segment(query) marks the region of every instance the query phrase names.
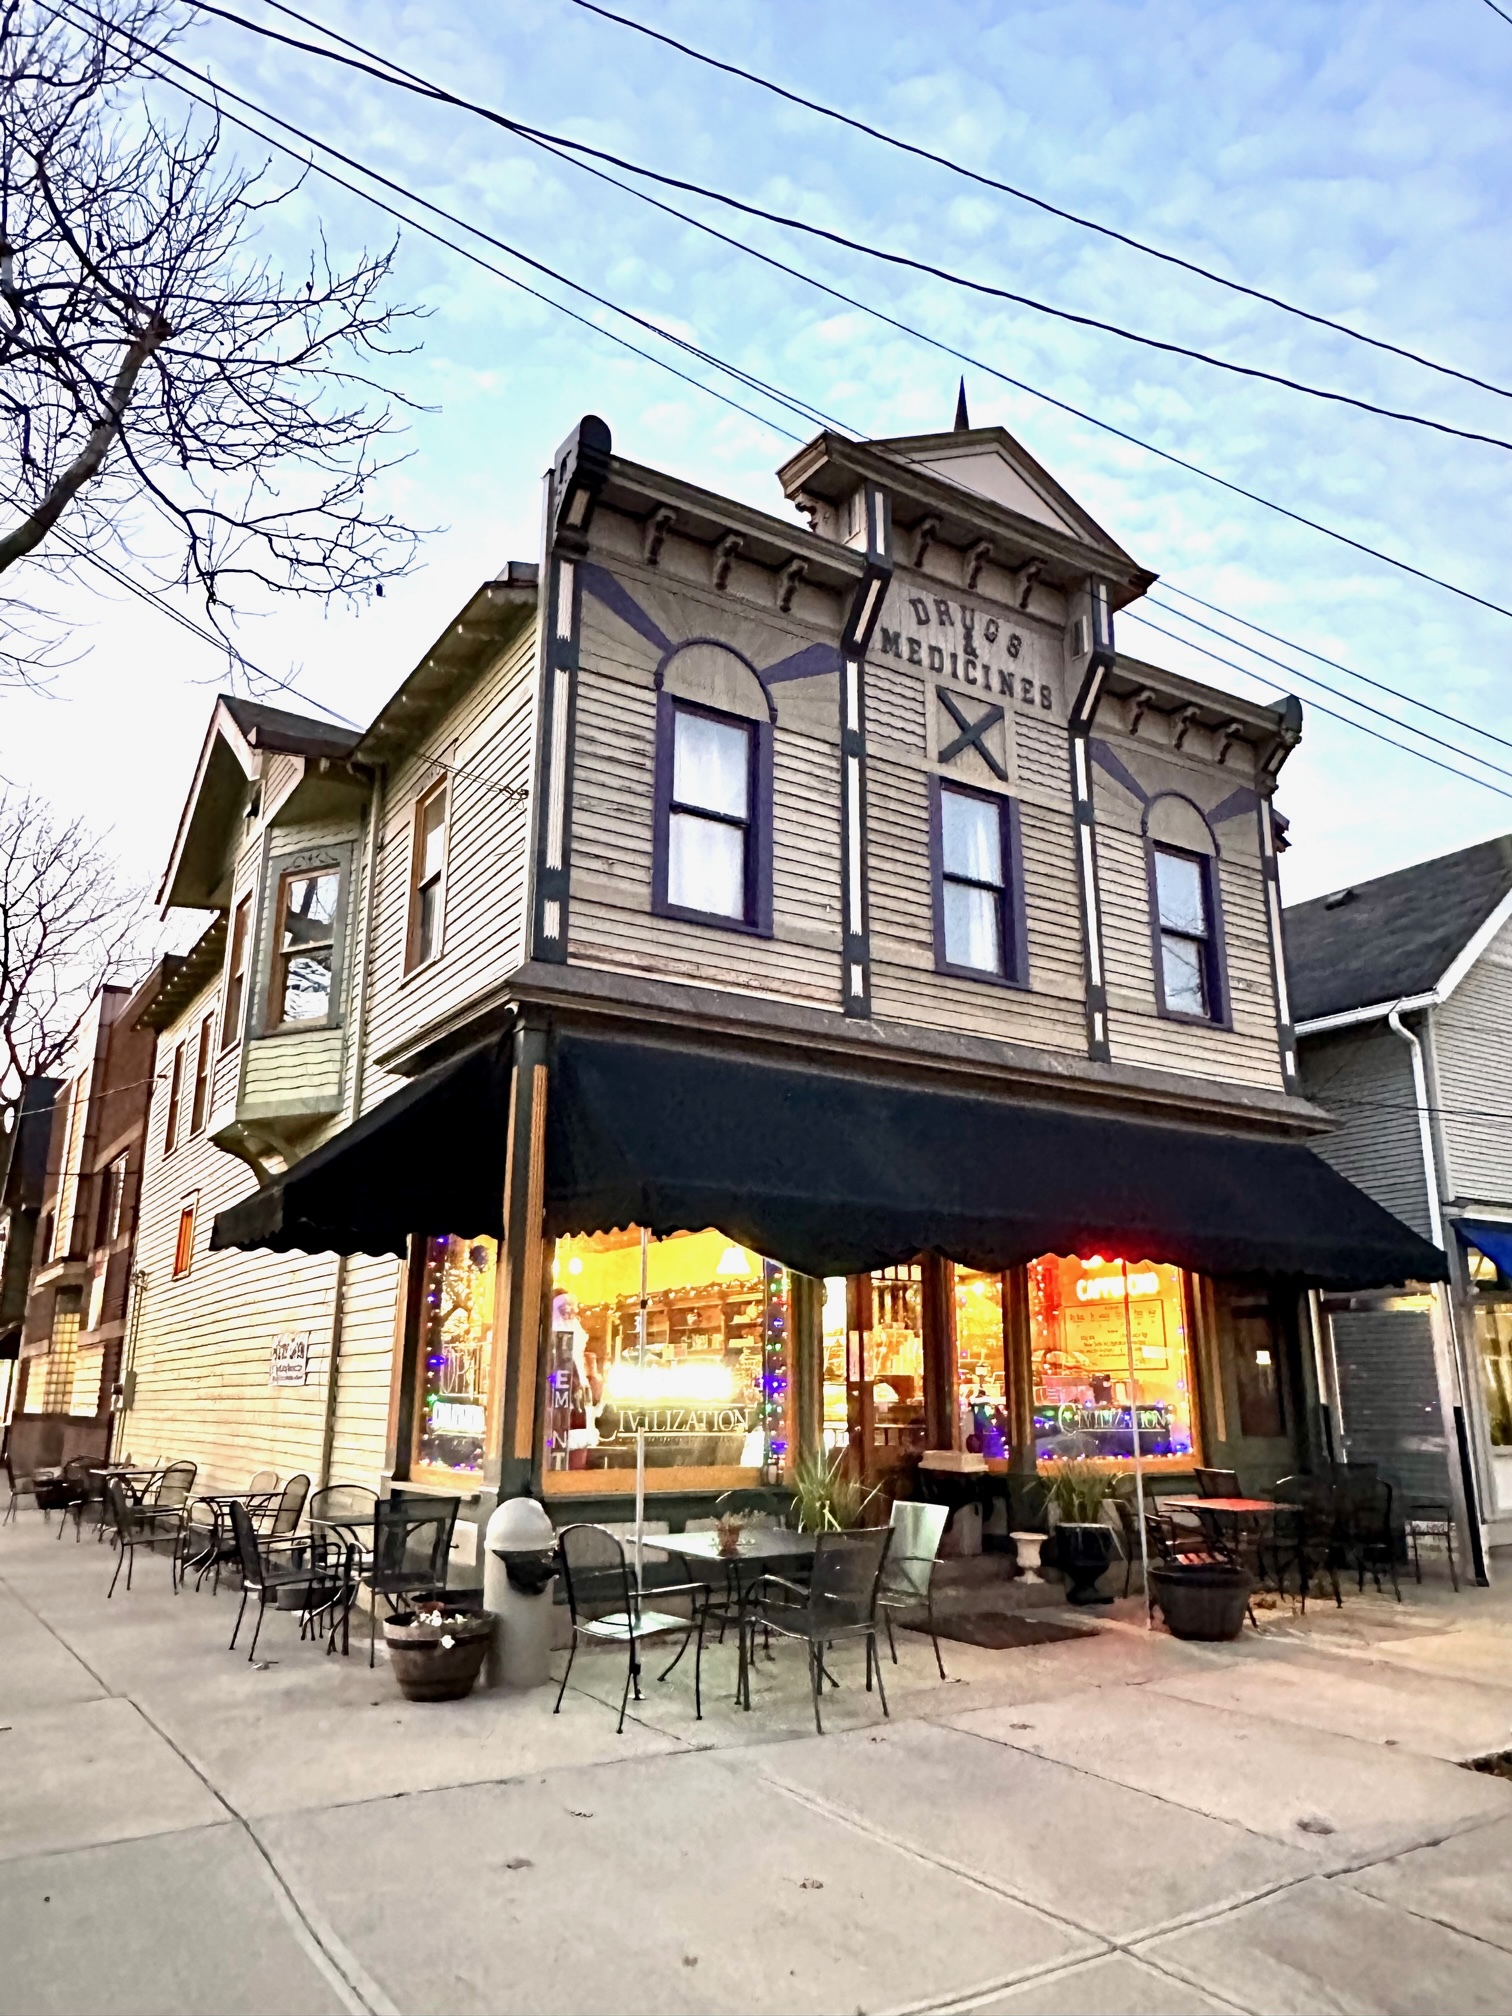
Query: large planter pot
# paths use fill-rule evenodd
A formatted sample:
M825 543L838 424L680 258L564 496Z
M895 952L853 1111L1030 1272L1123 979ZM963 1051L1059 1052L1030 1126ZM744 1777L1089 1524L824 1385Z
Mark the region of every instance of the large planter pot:
M1242 1630L1254 1581L1246 1570L1221 1563L1194 1563L1177 1566L1152 1567L1149 1574L1150 1591L1172 1636L1188 1640L1220 1641L1237 1639Z
M416 1702L460 1699L471 1691L481 1671L494 1628L494 1619L491 1614L461 1615L451 1611L436 1619L433 1613L418 1617L412 1613L404 1612L383 1622L384 1636L395 1676L405 1697Z
M1114 1536L1110 1528L1100 1523L1069 1522L1062 1520L1057 1522L1054 1535L1054 1560L1066 1576L1068 1601L1081 1606L1112 1602L1111 1595L1097 1590L1096 1585L1111 1563L1115 1551Z

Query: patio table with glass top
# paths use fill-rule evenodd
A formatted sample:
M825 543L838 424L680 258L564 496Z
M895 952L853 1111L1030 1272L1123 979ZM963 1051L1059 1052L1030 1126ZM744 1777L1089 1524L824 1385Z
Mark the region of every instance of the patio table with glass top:
M714 1530L644 1536L645 1550L660 1550L698 1569L723 1569L726 1579L726 1601L731 1612L742 1613L751 1588L764 1574L789 1572L812 1561L816 1543L814 1535L775 1526L754 1526L743 1529L734 1553L720 1546L720 1535ZM720 1637L722 1642L725 1622L721 1620Z

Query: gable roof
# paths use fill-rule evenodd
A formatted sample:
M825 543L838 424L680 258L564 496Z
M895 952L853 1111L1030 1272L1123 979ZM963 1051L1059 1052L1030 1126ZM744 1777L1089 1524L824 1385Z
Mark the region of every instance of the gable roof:
M868 445L968 491L1073 538L1106 546L1124 560L1130 558L1110 535L1005 427L994 426L915 436L878 438Z
M307 756L343 758L349 754L359 739L359 730L312 718L231 695L221 695L220 702L252 747L263 750Z
M1298 1023L1444 990L1460 977L1451 970L1512 895L1512 835L1505 835L1285 909L1284 934L1293 1015Z

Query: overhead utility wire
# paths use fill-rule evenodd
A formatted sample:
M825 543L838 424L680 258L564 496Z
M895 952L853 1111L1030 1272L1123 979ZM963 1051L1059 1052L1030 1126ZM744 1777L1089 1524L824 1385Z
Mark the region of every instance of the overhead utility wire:
M338 150L327 148L327 144L316 140L301 129L294 126L289 122L278 119L276 115L266 113L259 107L252 107L263 116L267 117L277 124L289 131L295 133L309 145L314 147L325 148L345 161L359 172L366 174L373 174L378 179L387 182L387 178L376 176L376 171L371 171L361 164L356 162L349 157L339 155ZM1401 743L1388 736L1383 735L1378 731L1369 729L1365 724L1352 721L1350 717L1341 715L1334 716L1347 724L1361 728L1363 732L1372 734L1396 748L1402 753L1421 756L1423 760L1436 763L1437 767L1449 768L1449 766L1438 764L1436 759L1428 756L1426 752L1418 750L1408 744ZM402 213L395 211L389 206L372 197L369 193L347 182L343 178L331 175L330 171L321 167L319 163L313 162L309 164L319 172L330 177L341 186L375 204L389 215L397 217L400 221L407 222L413 221L404 217ZM428 231L428 228L422 225L417 225L414 227L431 236L437 237L437 241L447 246L453 250L483 266L487 270L506 280L511 280L512 276L506 275L501 273L487 262L478 260L475 255L469 252L464 248L455 246L450 241L439 238L437 234ZM1368 708L1369 703L1357 700L1355 696L1340 691L1324 682L1304 674L1296 673L1296 677L1308 679L1308 683L1318 686L1320 690L1328 692L1337 698L1343 699L1353 704ZM273 137L260 132L246 121L237 119L235 115L228 114L227 117L234 123L240 125L246 130L252 133L267 144L277 147L286 152L290 151ZM1408 733L1421 735L1425 732L1413 728L1410 723L1401 723L1394 717L1386 714L1380 709L1369 709L1395 725L1403 727ZM1476 757L1470 752L1459 748L1452 744L1445 743L1441 745L1452 750L1452 752L1468 758L1468 760L1485 762L1485 759ZM1410 703L1413 696L1397 692L1395 688L1383 687L1381 688L1395 697ZM1231 669L1239 670L1252 678L1258 678L1262 676L1243 666L1235 666ZM672 366L668 365L662 360L651 357L646 353L640 354L647 354L647 361L659 364L665 369L674 370ZM252 102L233 92L225 93L241 104L248 105ZM711 396L724 400L728 403L735 403L727 400L725 395L714 391L706 386L699 388L711 392ZM1300 646L1292 646L1289 640L1277 637L1274 641L1280 642L1290 647L1306 652L1306 647ZM185 95L189 96L199 103L208 105L209 102L192 92L185 91ZM1229 664L1233 662L1221 658L1215 653L1208 652L1204 654L1214 658L1215 662ZM168 82L176 88L184 90L183 86L179 85L176 80L161 78L159 73L150 73L159 76L161 81ZM1281 660L1271 660L1289 673L1293 673L1295 669L1287 666ZM1191 648L1201 651L1203 647L1196 645L1191 639L1178 639L1189 644ZM1216 613L1227 615L1232 613L1209 604L1203 605L1214 609ZM1321 703L1313 702L1323 713L1331 714L1335 711L1322 706ZM454 219L462 228L467 229L473 228L465 223L465 220ZM560 307L562 305L550 301L548 297L540 296L548 305ZM586 325L596 330L600 333L609 333L599 329L599 325L590 323ZM1252 650L1255 648L1239 642L1239 648ZM188 66L177 63L176 67L187 70ZM210 88L220 90L225 88L211 84ZM1149 627L1159 630L1159 625L1149 624ZM198 77L198 73L189 70L188 74ZM1164 634L1175 637L1176 633L1165 632ZM571 310L563 309L562 312L573 314ZM573 316L575 320L583 321L581 317ZM1221 637L1225 635L1221 632L1213 632ZM1170 613L1179 615L1183 612L1174 611ZM396 187L398 186L388 182L387 186ZM1236 617L1232 620L1243 621L1244 619ZM492 780L481 779L478 781L487 782ZM679 373L674 373L680 377L685 374ZM1381 682L1370 682L1374 684L1381 685ZM1225 638L1225 641L1239 641ZM1471 781L1485 781L1471 778ZM1430 737L1427 739L1438 740L1438 738ZM433 209L437 206L426 206ZM216 109L213 105L208 109ZM298 691L298 689L291 688L290 690ZM1267 654L1256 653L1262 656ZM1487 788L1496 788L1491 785ZM609 303L611 307L616 304ZM1466 774L1456 772L1453 774ZM749 409L739 408L744 411ZM1322 655L1320 654L1307 654L1311 655ZM447 215L451 213L441 213ZM1497 767L1493 765L1489 767Z
M980 186L1003 193L1073 225L1098 234L1142 254L1178 268L1211 283L1348 338L1504 398L1512 398L1512 390L1389 341L1371 335L1146 242L1106 224L1067 209L1029 191L986 174L784 86L760 74L714 56L649 25L617 13L591 0L573 0L573 5L673 49L707 67L742 80L787 101L916 158L930 162ZM280 0L265 0L269 6L296 19L306 19Z
M1154 444L1006 372L940 338L936 337L858 297L854 296L722 231L705 221L664 202L650 194L569 155L562 154L548 142L536 141L536 145L616 188L635 197L640 201L701 231L719 242L797 280L828 297L853 308L935 350L1047 405L1159 459L1260 507L1419 580L1496 614L1512 618L1512 606L1503 605L1449 580L1310 517ZM345 42L349 40L332 30L323 30L333 38ZM451 219L465 229L475 228L458 219ZM359 171L370 175L375 172L364 168ZM424 225L415 225L416 229L425 231ZM600 325L589 323L590 327L598 329ZM284 8L285 12L294 13L294 9ZM301 129L288 127L297 134ZM310 140L311 145L325 145ZM308 17L296 15L302 21ZM449 217L452 213L438 212ZM839 429L844 433L855 430Z
M705 185L657 171L581 141L533 127L400 68L368 51L368 60L292 36L204 0L187 0L193 9L290 48L315 55L431 101L452 106L524 138L549 142L665 186L716 202L741 214L814 237L846 250L979 294L1212 368L1381 417L1512 453L1512 440L1399 409L1224 358L1044 302L1028 295L967 276L900 252L887 250L784 213L773 211Z
M1497 0L1485 0L1485 4L1504 21L1512 27L1512 14L1507 13L1502 7L1497 4Z
M1152 594L1146 596L1145 602L1234 646L1287 673L1289 677L1315 685L1321 690L1436 746L1474 762L1512 781L1512 769L1400 718L1365 700L1320 680L1313 674L1305 672L1200 618L1190 615Z
M796 443L803 438L657 357L460 246L313 160L307 161L245 120L225 111L217 100L226 97L399 195L473 235L768 398L810 423L850 433L828 415L609 299L492 234L435 204L160 49L151 49L153 57L205 85L218 98L208 99L146 64L143 73L167 85L355 195L535 299L647 361L671 372L688 384ZM94 22L148 49L146 41L85 7L78 8Z
M1482 723L1465 719L1304 645L1272 631L1235 612L1213 604L1163 578L1160 585L1168 592L1237 623L1286 648L1300 653L1448 723L1512 750L1512 739L1495 733Z
M1417 756L1421 760L1510 800L1512 791L1470 772L1462 771L1425 751L1403 744L1381 731L1327 706L1315 699L1308 704L1324 715L1338 720L1404 753ZM1173 641L1179 642L1213 661L1254 680L1268 684L1263 675L1151 620L1130 606L1120 612L1120 621L1136 621ZM1320 684L1309 675L1294 672L1293 676L1307 684Z

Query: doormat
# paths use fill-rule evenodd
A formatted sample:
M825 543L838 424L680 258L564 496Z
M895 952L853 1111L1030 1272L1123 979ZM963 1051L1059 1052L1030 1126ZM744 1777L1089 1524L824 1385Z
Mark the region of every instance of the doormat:
M1088 1637L1096 1634L1093 1629L1032 1616L989 1611L982 1611L954 1616L936 1617L936 1630L939 1638L996 1650L1015 1649Z

